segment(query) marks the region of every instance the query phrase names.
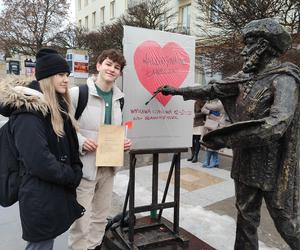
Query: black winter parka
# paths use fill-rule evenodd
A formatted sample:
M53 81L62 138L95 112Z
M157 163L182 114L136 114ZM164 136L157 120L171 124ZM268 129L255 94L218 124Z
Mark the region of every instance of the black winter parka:
M65 136L59 137L55 134L51 124L51 117L44 102L42 101L41 94L38 90L38 82L33 82L28 86L24 86L15 88L11 85L0 86L0 91L1 103L3 115L13 114L12 112L20 109L24 112L11 116L11 128L20 159L24 168L25 175L22 178L19 193L19 199L20 215L23 233L23 239L32 242L38 242L54 238L68 230L68 229L74 221L83 215L85 209L76 201L76 188L79 184L82 176L82 164L79 158L78 143L75 130L67 118L64 123ZM8 107L10 107L11 112L8 112Z

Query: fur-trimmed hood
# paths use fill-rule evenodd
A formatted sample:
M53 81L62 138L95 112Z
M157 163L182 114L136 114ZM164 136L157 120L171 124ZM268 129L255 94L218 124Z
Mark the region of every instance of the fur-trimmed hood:
M48 107L41 92L31 87L31 85L38 85L38 82L34 81L31 79L25 77L12 76L5 78L0 81L0 114L5 116L9 116L14 111L20 109L24 109L30 112L34 111L36 112L40 112L45 116L48 112Z

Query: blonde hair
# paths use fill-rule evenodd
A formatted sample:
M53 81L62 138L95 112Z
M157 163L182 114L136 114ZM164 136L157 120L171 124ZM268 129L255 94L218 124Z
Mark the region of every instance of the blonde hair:
M73 116L74 113L73 108L71 103L71 99L68 88L65 94L63 94L63 98L67 105L68 112L62 110L59 104L59 102L57 98L56 91L52 80L54 76L50 76L50 77L43 79L39 81L41 90L42 90L46 102L50 111L51 117L51 121L53 129L57 136L62 137L65 135L63 118L60 113L64 113L70 119L73 126L77 129L77 123Z

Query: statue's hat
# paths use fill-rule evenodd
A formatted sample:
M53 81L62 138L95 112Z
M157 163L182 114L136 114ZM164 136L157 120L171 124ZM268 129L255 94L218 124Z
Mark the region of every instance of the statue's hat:
M291 44L291 37L289 33L285 30L283 26L278 23L277 21L271 18L266 18L264 19L254 20L245 25L245 26L242 30L242 34L244 38L251 37L262 37L266 39L270 43L272 47L278 51L278 52L283 53L288 49Z

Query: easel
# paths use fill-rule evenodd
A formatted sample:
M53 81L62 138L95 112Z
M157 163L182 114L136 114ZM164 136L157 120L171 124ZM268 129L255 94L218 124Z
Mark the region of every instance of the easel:
M119 227L114 232L114 237L120 239L124 248L121 249L135 250L161 246L172 244L179 244L184 247L188 245L188 240L181 235L179 231L180 190L180 171L181 153L188 151L188 148L176 148L172 149L161 149L131 150L130 155L129 183L123 209L123 216ZM153 154L152 175L152 202L150 205L135 207L135 177L136 155ZM159 154L165 154L168 153L174 153L164 192L161 203L158 203ZM152 212L153 215L150 222L143 225L135 225L135 214L144 212ZM173 208L174 210L173 222L170 227L170 223L165 223L166 220L162 219L162 211L167 208ZM168 192L173 173L174 173L174 201L170 202L166 202ZM124 219L127 207L129 201L129 226L124 228ZM159 214L156 216L156 210L159 210ZM144 235L144 237L139 237L139 235Z

